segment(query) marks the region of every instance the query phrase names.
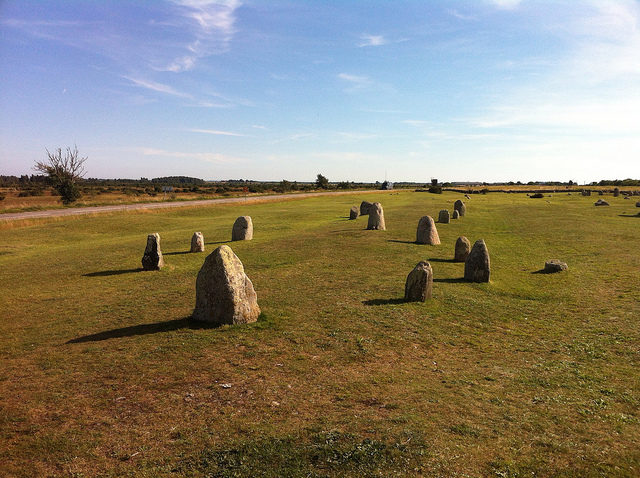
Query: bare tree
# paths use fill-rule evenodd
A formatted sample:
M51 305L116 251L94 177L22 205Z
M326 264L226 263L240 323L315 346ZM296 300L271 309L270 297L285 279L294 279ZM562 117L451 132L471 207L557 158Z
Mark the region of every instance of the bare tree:
M47 160L35 162L34 170L48 175L51 182L55 190L60 194L63 204L69 204L79 199L81 195L77 183L85 174L84 164L88 157L81 158L77 148L74 144L74 148L67 147L64 156L61 148L58 148L52 152L47 149Z

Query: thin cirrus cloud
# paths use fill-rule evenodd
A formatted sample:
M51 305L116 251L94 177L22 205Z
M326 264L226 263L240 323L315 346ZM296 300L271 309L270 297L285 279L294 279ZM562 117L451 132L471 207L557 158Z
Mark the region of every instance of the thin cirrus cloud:
M156 92L166 94L173 96L184 98L191 98L193 97L189 94L179 91L168 85L147 80L145 80L128 76L121 76L130 82L135 86Z
M389 42L381 35L376 35L364 34L360 36L360 40L361 40L358 44L359 47L380 46L387 44Z
M231 163L244 161L243 158L228 156L217 153L203 152L194 152L172 151L147 147L142 147L138 148L132 148L133 151L144 156L149 156L175 158L187 160L195 160L213 163Z
M194 68L198 60L205 57L226 52L235 32L236 11L241 5L240 0L172 0L181 19L182 27L187 30L192 38L184 47L185 53L162 65L154 66L156 70L173 72L177 73L190 70Z
M191 132L207 134L212 135L222 136L245 137L246 135L238 133L218 130L200 129L190 129L189 131Z

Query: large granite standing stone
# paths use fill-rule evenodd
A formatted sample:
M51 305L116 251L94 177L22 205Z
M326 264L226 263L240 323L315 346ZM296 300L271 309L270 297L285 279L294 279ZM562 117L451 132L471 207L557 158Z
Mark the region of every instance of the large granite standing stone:
M599 199L593 204L596 206L609 206L609 203L607 201L600 199Z
M613 196L615 197L619 197L620 195L620 189L616 187L617 188L614 188L613 192Z
M464 277L465 280L473 282L489 282L490 276L490 260L487 247L483 239L481 239L475 242L471 251L465 262Z
M451 218L454 219L458 219L459 217L459 212L457 210L453 210Z
M465 262L468 257L470 253L471 248L470 241L464 236L460 236L457 240L455 246L454 258L454 262Z
M352 220L356 219L359 217L360 213L360 211L357 206L353 206L350 210L350 212L349 219Z
M557 259L552 259L545 262L544 271L546 273L552 273L564 271L568 270L568 265L565 263Z
M362 201L360 207L360 215L368 215L369 213L369 209L370 209L372 205L373 204L367 201Z
M232 233L232 241L247 240L252 240L253 234L253 227L252 220L250 216L239 216L236 220L233 226Z
M406 279L404 300L409 301L419 301L423 302L432 297L433 277L432 268L429 263L421 260L409 274Z
M242 324L256 321L260 313L260 309L257 302L257 296L252 283L245 273L242 263L229 246L223 245L213 251L205 260L203 265L198 274L196 282L196 302L193 314L194 319L219 325L228 324Z
M377 203L373 203L369 209L368 214L369 215L367 229L370 230L386 230L386 228L383 209L380 203L376 202Z
M142 261L143 270L159 270L164 266L164 262L160 246L160 235L156 233L148 235L147 242Z
M437 245L440 244L440 241L437 229L433 218L427 215L421 218L418 225L416 235L416 243L421 244Z
M194 232L194 233L191 240L191 247L190 252L194 253L197 252L204 252L205 250L204 238L202 233L200 232Z
M464 216L466 212L466 206L463 201L459 200L456 200L454 204L454 210L457 210L459 214L459 216Z
M441 223L448 224L450 221L450 214L448 210L441 210L439 213L439 217L438 222Z

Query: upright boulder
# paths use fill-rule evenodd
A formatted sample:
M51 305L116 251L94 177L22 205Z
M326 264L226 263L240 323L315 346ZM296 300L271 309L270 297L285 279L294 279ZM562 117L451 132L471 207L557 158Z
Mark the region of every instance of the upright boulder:
M252 220L250 216L239 216L236 220L233 226L232 233L232 241L248 240L252 240L253 234L253 227Z
M454 210L457 210L459 214L459 216L464 216L466 212L466 206L463 201L459 200L456 200L454 204Z
M357 206L353 206L350 210L350 212L349 219L352 220L356 219L359 217L360 213L360 211Z
M460 236L457 240L455 246L454 258L454 262L465 262L469 255L471 248L470 241L464 236Z
M450 221L450 214L448 210L441 210L439 213L439 217L438 222L441 223L448 224Z
M369 214L367 229L370 230L386 230L386 228L383 209L380 203L377 202L372 204L368 211L368 216Z
M158 270L165 266L160 246L160 235L157 233L148 235L147 242L142 261L143 270Z
M619 197L620 195L620 190L617 186L616 188L614 188L613 192L613 196L615 197Z
M191 240L191 247L190 252L194 253L197 252L204 252L205 250L204 238L202 233L200 232L194 232L194 233Z
M406 279L404 300L409 301L419 301L423 302L432 297L433 277L432 268L429 263L421 260L409 274Z
M483 239L481 239L475 242L465 262L464 275L465 280L473 282L489 282L490 276L490 260L487 247Z
M369 214L369 210L372 205L373 204L367 201L362 201L360 207L360 215L367 215Z
M451 217L453 219L458 219L459 217L459 212L457 210L453 210Z
M416 242L419 244L423 244L436 245L440 244L440 241L437 229L433 218L427 215L421 218L418 224L416 236Z
M252 283L245 273L243 265L228 245L222 245L213 251L205 260L203 265L198 274L196 282L196 302L193 314L194 319L218 325L229 324L242 324L256 321L260 313L260 309L257 302L257 296Z

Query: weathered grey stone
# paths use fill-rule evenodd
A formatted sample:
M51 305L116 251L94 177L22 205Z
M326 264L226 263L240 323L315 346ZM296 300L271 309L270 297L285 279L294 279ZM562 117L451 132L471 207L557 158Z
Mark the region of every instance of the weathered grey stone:
M198 274L196 282L196 302L193 314L194 319L219 325L228 324L242 324L256 321L260 313L260 309L257 302L257 296L252 283L245 273L242 263L229 246L223 245L213 251L205 260Z
M367 229L370 230L386 230L386 228L383 209L380 203L376 202L377 203L373 203L369 209L368 214L369 215Z
M147 242L142 261L143 270L159 270L164 266L164 262L160 246L160 237L158 233L148 235Z
M640 201L638 202L636 202L636 207L640 207Z
M459 212L457 210L453 210L453 212L451 218L454 219L458 219L459 217Z
M419 221L417 229L416 238L416 242L419 244L423 244L436 245L440 244L440 241L437 229L433 218L427 215L422 217Z
M454 262L465 262L470 252L471 248L470 241L464 236L460 236L457 240L455 246L454 258Z
M582 196L591 196L591 190L582 190Z
M466 206L463 201L459 200L456 200L454 204L454 210L456 210L458 211L460 216L464 216L466 212Z
M557 259L552 259L545 262L544 272L549 273L559 272L563 271L568 270L568 265L565 263Z
M360 213L360 211L357 206L353 206L350 210L350 214L349 219L352 220L356 219L359 217Z
M613 196L615 197L619 197L620 195L620 189L616 187L617 188L614 188L613 192Z
M441 210L439 213L439 217L438 222L441 223L448 224L450 221L450 214L448 210Z
M252 220L250 216L239 216L236 220L233 226L232 233L232 241L247 240L252 240L253 234L253 227Z
M473 282L489 282L490 276L490 259L487 247L483 239L481 239L475 242L465 262L464 277L465 280Z
M432 268L429 263L421 260L409 274L406 279L404 300L409 301L419 301L423 302L432 297L433 277Z
M202 233L200 232L194 232L194 233L191 240L191 247L190 252L194 253L195 252L204 252L205 250L204 238Z
M372 205L373 204L367 201L362 201L360 207L360 215L367 215L369 214L369 210Z
M467 194L465 194L464 197L469 200L472 198Z
M602 199L597 199L599 200L595 202L597 203L594 203L595 206L609 206L609 203L606 201Z

